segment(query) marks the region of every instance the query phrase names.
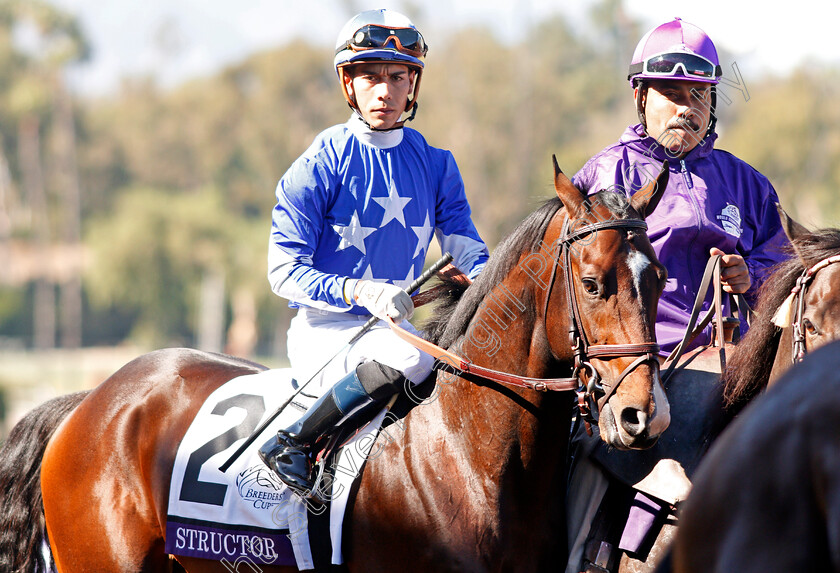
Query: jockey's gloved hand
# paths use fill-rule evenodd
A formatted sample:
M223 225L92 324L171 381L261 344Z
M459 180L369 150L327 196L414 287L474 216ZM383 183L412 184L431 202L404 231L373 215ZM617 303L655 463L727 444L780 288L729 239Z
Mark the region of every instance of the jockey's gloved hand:
M396 324L412 317L414 309L414 304L410 297L402 288L388 283L365 280L359 280L354 287L353 298L356 303L368 309L373 316L383 319L387 316L392 318Z

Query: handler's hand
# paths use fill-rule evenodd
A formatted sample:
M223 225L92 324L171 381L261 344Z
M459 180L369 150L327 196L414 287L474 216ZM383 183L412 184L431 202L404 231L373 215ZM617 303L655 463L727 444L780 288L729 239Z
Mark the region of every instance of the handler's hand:
M413 316L414 307L413 302L408 294L401 288L389 283L377 282L366 280L360 280L355 287L354 298L356 302L369 310L371 314L381 319L390 316L396 324Z
M724 291L729 293L738 294L744 293L751 287L751 278L749 274L748 268L742 256L735 254L726 254L721 250L713 246L710 250L710 256L722 255L721 262L721 283Z

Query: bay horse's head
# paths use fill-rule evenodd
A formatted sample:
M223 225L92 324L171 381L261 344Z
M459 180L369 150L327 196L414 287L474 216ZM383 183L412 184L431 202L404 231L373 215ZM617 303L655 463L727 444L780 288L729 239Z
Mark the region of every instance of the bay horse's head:
M777 205L782 225L800 264L803 269L789 295L774 316L774 324L780 328L792 327L792 362L800 362L807 353L840 337L840 292L835 288L840 276L840 253L837 242L839 233L837 229L827 229L811 232L788 216L781 206Z
M666 164L657 178L627 200L624 195L604 190L587 198L563 173L554 159L555 188L567 214L547 229L545 241L556 246L557 264L563 271L549 289L544 315L548 339L555 356L573 360L578 373L589 391L586 401L599 411L598 424L603 441L619 449L637 449L651 446L670 424L670 408L660 379L655 327L658 301L667 279L666 269L658 260L647 236L643 218L653 210L667 185L668 171Z
M789 217L781 206L776 205L782 225L789 241L791 257L776 265L761 285L753 319L749 330L727 358L727 367L723 374L724 397L727 407L732 414L736 413L767 387L775 382L794 364L819 347L840 338L840 290L833 288L840 280L840 258L840 228L827 228L810 231Z

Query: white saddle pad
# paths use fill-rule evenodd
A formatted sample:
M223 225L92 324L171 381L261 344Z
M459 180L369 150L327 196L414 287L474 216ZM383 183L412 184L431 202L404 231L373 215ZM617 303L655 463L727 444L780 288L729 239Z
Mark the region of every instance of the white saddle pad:
M325 507L304 501L289 491L260 460L257 454L258 448L279 429L292 424L315 399L299 395L232 465L224 474L218 469L252 432L294 392L290 370L281 369L235 378L216 390L202 406L180 444L176 457L170 489L166 537L166 551L171 554L218 560L232 564L247 562L255 564L295 565L302 570L314 568L308 533L308 513L325 511ZM331 492L330 525L334 564L341 564L341 526L350 487L374 441L370 436L375 435L385 414L385 410L356 436L339 456Z

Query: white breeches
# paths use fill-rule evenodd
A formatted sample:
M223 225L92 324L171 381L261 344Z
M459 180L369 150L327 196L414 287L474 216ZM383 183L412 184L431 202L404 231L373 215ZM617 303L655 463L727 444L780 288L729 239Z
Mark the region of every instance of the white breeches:
M351 347L330 361L307 388L306 393L320 396L342 377L363 362L375 360L402 372L406 378L415 384L422 382L432 371L434 358L397 337L384 322L380 321ZM288 357L295 377L301 384L306 383L319 368L349 342L367 321L368 317L324 311L308 308L301 308L291 322L287 337ZM410 332L417 334L417 330L407 320L400 325Z

